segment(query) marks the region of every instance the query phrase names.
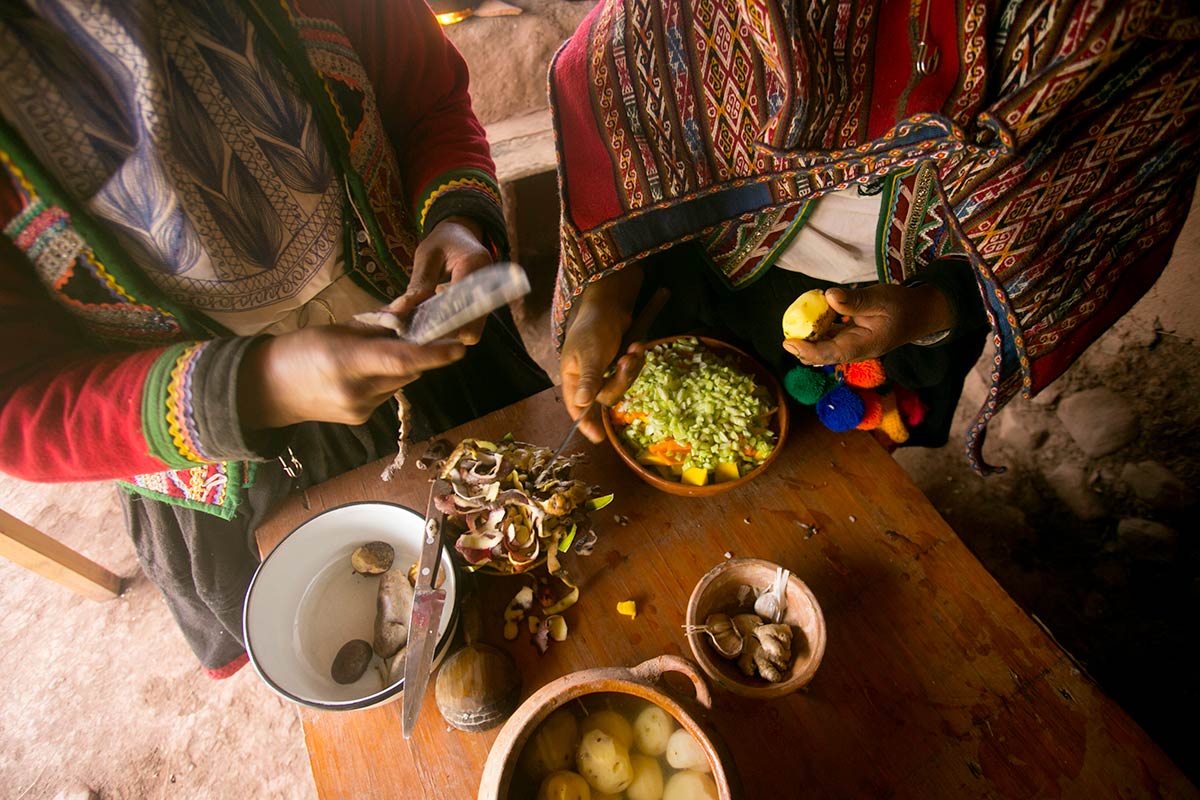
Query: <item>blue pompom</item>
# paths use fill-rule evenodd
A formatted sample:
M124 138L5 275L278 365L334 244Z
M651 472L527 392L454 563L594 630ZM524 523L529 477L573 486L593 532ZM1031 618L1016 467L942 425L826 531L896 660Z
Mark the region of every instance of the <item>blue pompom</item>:
M795 400L804 405L814 405L828 389L831 383L831 376L823 371L805 366L795 366L785 375L784 384L787 391Z
M832 389L819 399L816 405L817 416L826 427L835 432L842 432L855 429L862 420L865 412L862 400L855 392L844 384L840 384Z

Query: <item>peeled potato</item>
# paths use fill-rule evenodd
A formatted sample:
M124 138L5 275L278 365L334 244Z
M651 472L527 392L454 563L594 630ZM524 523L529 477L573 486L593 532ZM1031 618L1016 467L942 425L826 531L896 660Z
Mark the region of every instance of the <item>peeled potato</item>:
M525 746L519 758L519 765L533 780L539 780L556 771L567 770L572 766L580 738L578 724L574 715L566 709L559 709L548 716L538 729L533 738Z
M676 727L675 721L667 712L655 705L649 705L638 714L633 725L635 745L640 752L650 756L660 756L666 751L669 738Z
M669 736L666 751L666 758L669 765L678 770L694 770L706 773L711 771L708 759L701 745L687 730L680 728Z
M626 797L630 800L662 800L664 785L662 769L657 759L641 754L633 754L631 758L633 773L633 779L626 790Z
M689 770L678 772L671 776L666 785L662 796L663 800L718 800L718 788L710 775Z
M556 771L547 776L542 782L538 791L537 800L594 800L590 787L583 777L572 771Z
M828 333L836 314L825 299L824 290L815 289L802 293L783 314L782 323L784 339L800 339L812 341L819 339Z
M633 776L632 764L628 750L624 745L602 730L594 729L583 736L577 753L576 766L592 788L600 792L612 794L622 792L632 782Z
M585 735L592 730L600 730L610 735L627 749L633 746L635 737L633 728L624 716L614 711L608 710L602 710L590 714L583 719L580 726L581 734Z

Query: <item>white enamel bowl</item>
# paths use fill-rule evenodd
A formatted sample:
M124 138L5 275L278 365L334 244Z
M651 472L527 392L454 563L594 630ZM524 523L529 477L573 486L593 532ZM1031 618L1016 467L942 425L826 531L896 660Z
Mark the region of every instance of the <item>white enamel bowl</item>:
M344 685L334 682L329 671L337 651L352 638L372 641L379 577L356 574L350 564L351 553L359 546L372 541L385 541L395 549L395 565L405 569L419 560L424 517L402 506L376 502L360 502L333 508L310 519L288 534L258 567L249 587L243 614L244 637L251 665L268 686L288 700L322 710L353 710L380 704L401 696L404 678L386 683L381 676L383 663L376 657L358 682ZM443 551L439 578L447 591L433 664L435 668L450 646L458 621L457 580L450 552Z

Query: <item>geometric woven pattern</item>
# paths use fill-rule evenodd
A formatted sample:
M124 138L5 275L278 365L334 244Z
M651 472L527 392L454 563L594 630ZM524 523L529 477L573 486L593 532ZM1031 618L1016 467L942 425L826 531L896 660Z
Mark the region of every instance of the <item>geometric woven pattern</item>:
M555 332L560 338L574 299L588 281L685 240L699 240L729 284L735 287L772 263L779 239L815 197L858 183L884 183L886 215L878 244L887 276L897 281L945 252L961 253L971 260L992 319L995 350L993 388L970 447L976 467L986 421L1013 395L1035 393L1060 374L1098 334L1129 308L1160 274L1187 210L1200 165L1200 15L1182 3L926 0L905 17L876 0L792 4L771 0L664 0L650 8L644 0L604 0L558 55L550 73L563 191L562 260L555 300ZM917 74L913 61L921 12L927 12L940 59L932 74Z

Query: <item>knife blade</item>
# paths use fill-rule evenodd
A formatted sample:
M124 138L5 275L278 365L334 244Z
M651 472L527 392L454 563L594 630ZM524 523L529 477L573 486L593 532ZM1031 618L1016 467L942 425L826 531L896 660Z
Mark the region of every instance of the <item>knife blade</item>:
M444 514L435 507L435 497L449 493L452 489L446 480L438 477L431 487L423 532L422 547L417 569L413 603L409 624L409 638L404 673L404 686L402 700L402 730L404 738L410 738L428 686L442 612L446 597L446 589L436 588L443 547L443 532Z

